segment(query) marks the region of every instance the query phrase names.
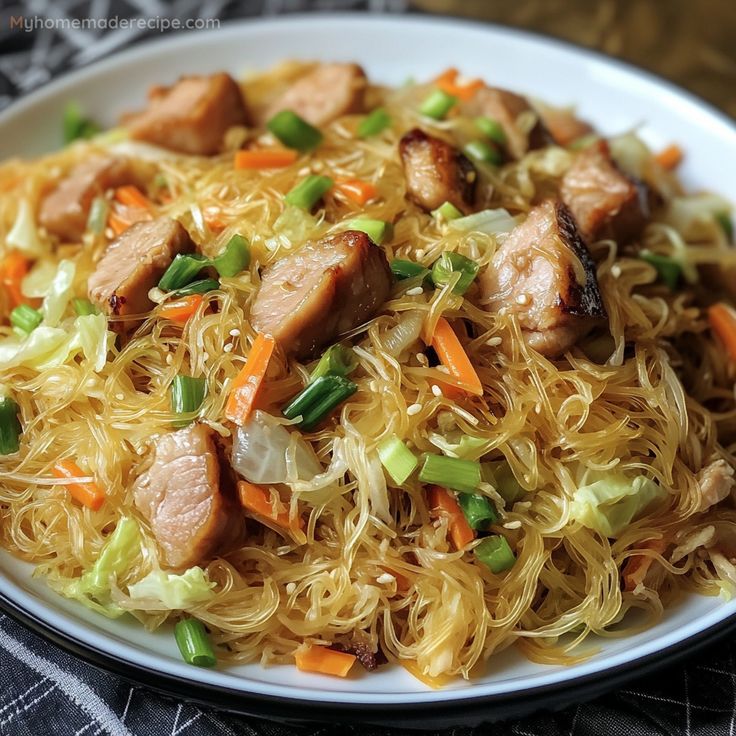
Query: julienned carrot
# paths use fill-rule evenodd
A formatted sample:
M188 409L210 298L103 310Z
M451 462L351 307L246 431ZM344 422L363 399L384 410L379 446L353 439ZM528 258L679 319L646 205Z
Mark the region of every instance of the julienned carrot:
M279 502L280 510L275 510L269 492L259 486L240 480L238 484L238 492L241 504L246 510L263 517L286 529L303 529L305 523L301 517L297 517L292 521L285 506Z
M483 388L479 378L459 340L446 318L441 317L437 322L431 341L432 346L435 350L441 362L458 381L462 384L461 388L471 394L481 396L483 392Z
M655 157L656 161L664 168L668 170L672 170L676 168L683 159L684 154L681 148L675 144L671 144L658 153Z
M226 225L220 218L220 211L215 208L206 208L203 213L204 222L211 231L216 232L220 232L225 229Z
M335 189L351 200L361 205L366 203L377 196L378 190L372 183L356 179L338 179L335 185Z
M457 80L459 73L457 69L453 68L449 68L434 80L434 85L448 94L465 101L470 100L480 88L484 86L483 80L478 79L467 80L464 84L458 84Z
M723 343L728 353L732 360L736 361L736 313L733 308L722 302L718 302L708 309L708 318L712 330Z
M302 671L313 672L335 676L346 677L356 660L356 656L345 652L336 651L325 646L309 646L296 651L294 655L297 668Z
M204 298L202 294L192 294L170 303L164 304L159 311L158 316L180 324L186 323L198 309Z
M108 216L108 220L107 224L112 230L117 237L127 230L133 223L118 216L115 212L111 210Z
M424 674L415 660L399 660L399 663L414 677L430 687L434 689L440 689L451 683L455 679L447 675L441 675L433 676Z
M115 199L120 203L127 207L134 209L139 209L153 211L154 207L153 203L134 185L126 185L120 187L115 190Z
M624 582L624 590L630 592L634 590L639 583L643 583L645 577L648 571L655 559L653 556L638 554L629 558L624 566L621 576ZM651 550L658 554L662 554L666 548L667 542L663 539L653 539L643 543L640 548Z
M433 485L428 488L427 494L430 508L448 516L448 530L456 549L460 550L475 539L475 535L456 500L445 488Z
M269 362L275 347L274 338L269 335L259 333L252 347L245 364L234 381L225 411L226 418L241 426L247 419L253 408L258 391L265 377Z
M66 485L71 496L78 501L92 510L95 511L99 510L105 499L105 495L95 482L85 482L83 483L70 483ZM87 476L72 460L61 460L51 469L56 478L70 479L83 478Z
M297 150L287 149L250 149L235 152L234 165L235 169L259 169L280 168L288 166L296 161L298 154Z
M12 250L6 254L0 266L0 282L10 296L15 307L30 301L22 294L21 285L24 278L29 271L30 263L27 258L17 251Z

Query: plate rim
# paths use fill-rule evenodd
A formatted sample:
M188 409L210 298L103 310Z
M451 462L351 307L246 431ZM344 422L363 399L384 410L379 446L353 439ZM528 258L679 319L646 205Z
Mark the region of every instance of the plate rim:
M259 714L277 707L269 716L278 719L295 721L320 718L367 721L381 723L391 721L406 726L423 717L418 711L434 716L438 714L453 718L452 723L467 722L469 712L487 719L492 708L494 718L542 707L557 708L586 699L618 686L627 680L676 661L736 629L736 611L724 616L710 625L675 641L665 647L615 665L559 681L508 692L460 695L451 699L383 702L318 701L315 696L290 698L284 696L231 688L223 684L205 683L141 665L87 643L47 622L0 591L0 607L12 618L90 664L170 695L181 697L184 693L192 700L239 713ZM659 75L629 62L557 37L502 24L449 16L375 14L355 11L307 14L297 13L282 16L233 19L214 29L176 33L156 39L146 39L48 82L12 103L0 113L0 128L10 119L30 109L47 97L79 84L140 53L184 45L189 39L210 36L244 27L281 25L288 23L350 22L419 25L495 32L570 52L638 79L667 92L680 102L706 115L736 141L736 120L700 96Z

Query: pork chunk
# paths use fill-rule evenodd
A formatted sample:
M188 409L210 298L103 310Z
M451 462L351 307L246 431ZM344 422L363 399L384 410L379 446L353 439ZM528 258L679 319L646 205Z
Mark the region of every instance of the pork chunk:
M601 140L580 151L573 164L563 177L560 191L562 199L571 211L584 237L591 241L604 238L611 238L621 243L629 241L640 233L650 216L648 192L644 185L623 173L614 162L607 141Z
M548 200L531 210L526 220L512 231L480 278L483 300L489 310L516 315L528 345L549 357L557 357L566 351L600 319L606 315L598 286L594 264L567 208L561 203Z
M75 167L42 201L39 214L39 221L49 232L68 242L79 241L85 231L91 205L96 197L104 195L106 190L136 182L136 176L129 162L121 158L96 156Z
M229 478L222 472L212 430L205 425L194 423L188 427L162 436L155 443L152 463L148 470L138 477L133 488L135 505L148 521L162 553L164 564L174 569L183 569L201 563L235 538L243 526L243 519L236 506Z
M515 159L521 158L530 150L541 148L553 142L548 132L536 113L525 98L510 91L500 88L484 87L477 91L471 100L462 103L461 113L469 117L484 116L497 121L503 128L506 138L505 148L508 154ZM525 129L520 120L522 115L527 115L532 122L532 129Z
M132 138L146 141L182 153L196 155L212 155L220 152L226 131L233 126L248 124L247 112L238 84L227 73L219 73L208 76L184 76L170 88L157 88L150 98L148 108L137 114L126 118L124 122Z
M294 112L312 125L322 126L344 115L363 112L367 79L362 67L353 63L328 63L318 65L315 69L299 79L278 99L267 109L263 123L279 112L287 109Z
M361 324L373 316L389 295L391 284L391 273L383 250L374 244L364 232L346 231L304 246L297 252L278 261L263 273L261 286L252 308L251 319L255 329L272 335L286 352L301 357L309 356L318 348L330 342L337 336Z
M194 245L188 233L179 222L168 218L160 218L153 220L136 223L125 231L109 245L88 281L89 298L111 316L122 316L145 313L151 309L153 305L148 296L148 291L155 286L176 255L193 251Z
M701 470L697 479L701 498L699 510L703 511L727 498L736 486L736 478L734 478L734 469L724 459L717 459Z
M537 105L537 109L540 115L542 122L556 144L564 147L583 137L595 133L594 127L580 119L569 108L561 108L544 105Z
M449 201L465 214L472 211L477 174L470 160L448 143L416 128L403 135L399 143L399 150L406 182L408 196L417 204L428 212L441 206L444 202Z

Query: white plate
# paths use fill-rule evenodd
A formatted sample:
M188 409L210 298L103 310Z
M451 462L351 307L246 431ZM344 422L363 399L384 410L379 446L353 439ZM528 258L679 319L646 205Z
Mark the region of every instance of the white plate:
M217 31L181 35L135 48L68 76L23 99L0 115L0 157L37 154L60 146L61 114L66 101L74 98L95 118L112 126L121 112L139 107L150 84L171 82L183 73L201 73L224 69L237 74L290 58L358 61L375 81L398 84L410 76L425 80L450 65L494 83L559 104L577 103L581 116L594 122L606 134L638 127L644 138L656 148L677 140L687 150L682 172L690 187L713 189L736 202L736 130L729 120L693 97L653 77L603 57L544 38L500 28L452 21L382 16L317 16L247 22L226 26ZM446 722L475 720L488 715L507 715L540 704L556 706L590 694L662 659L661 655L689 648L727 626L736 612L736 601L696 597L671 610L657 627L627 639L601 641L601 652L585 663L571 667L539 666L508 650L491 660L486 677L432 692L401 669L390 668L344 680L300 673L294 667L249 665L211 671L192 668L181 662L170 632L148 633L131 621L108 621L54 595L41 581L31 580L29 566L0 554L0 596L12 612L61 643L100 664L151 684L239 710L265 712L273 716L325 717L330 715L397 722L430 716L434 712Z

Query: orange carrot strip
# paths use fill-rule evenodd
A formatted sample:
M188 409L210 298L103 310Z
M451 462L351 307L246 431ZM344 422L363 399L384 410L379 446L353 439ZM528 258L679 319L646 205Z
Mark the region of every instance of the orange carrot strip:
M475 534L454 497L445 489L439 486L434 485L429 487L427 492L430 509L446 514L449 518L448 530L456 549L460 550L475 539Z
M134 209L140 209L150 211L154 210L153 204L136 186L130 185L118 187L115 191L115 199L125 206Z
M685 155L682 150L677 144L671 144L654 156L659 165L668 170L674 170L680 163Z
M461 85L457 83L457 78L459 74L458 70L454 68L449 68L434 80L434 85L448 94L465 101L470 100L480 88L484 86L483 80L478 79L473 79Z
M228 419L239 425L245 422L252 411L258 391L265 377L269 362L275 347L275 341L272 336L259 333L252 347L245 364L238 375L234 380L226 408L225 414Z
M241 504L246 510L266 518L283 528L292 530L296 529L303 530L304 522L300 516L291 521L288 510L275 511L269 493L261 487L242 480L240 480L237 485Z
M324 646L310 646L310 647L297 650L294 655L297 668L302 671L313 672L342 677L346 677L356 660L356 656L345 652L340 652Z
M437 322L431 343L442 363L458 381L462 384L462 388L468 393L479 396L483 395L483 388L479 378L457 336L447 320L442 317Z
M447 675L439 675L433 676L424 674L415 660L399 660L399 663L414 677L425 684L434 689L440 689L451 683L455 679Z
M624 566L621 576L624 582L624 590L629 592L634 590L639 583L642 583L655 558L651 556L638 554L629 558ZM666 548L667 542L663 539L653 539L643 543L640 548L652 550L661 555Z
M288 166L296 161L298 155L297 151L289 149L249 149L235 152L234 165L235 169L259 169L280 168Z
M117 215L111 210L108 216L108 220L107 224L113 231L116 236L120 235L134 223L123 219Z
M162 306L159 311L158 316L180 324L186 323L198 309L203 300L203 294L192 294L174 302Z
M377 196L378 192L377 188L372 183L355 179L338 179L335 185L335 189L351 200L361 205L366 203Z
M105 499L105 495L95 482L86 482L84 483L71 483L66 486L70 494L73 498L94 511L99 510ZM55 477L59 478L68 479L82 478L87 475L71 460L61 460L53 467L52 471Z
M733 308L723 302L719 302L711 306L708 310L708 318L712 330L723 343L731 359L736 361L736 313Z
M215 208L206 208L203 213L204 221L208 228L214 232L220 232L225 229L226 225L220 218L219 215L221 214L219 210Z
M21 284L24 278L29 271L30 263L27 258L17 251L12 250L8 252L0 265L0 282L9 294L14 305L16 306L30 302L22 293Z

